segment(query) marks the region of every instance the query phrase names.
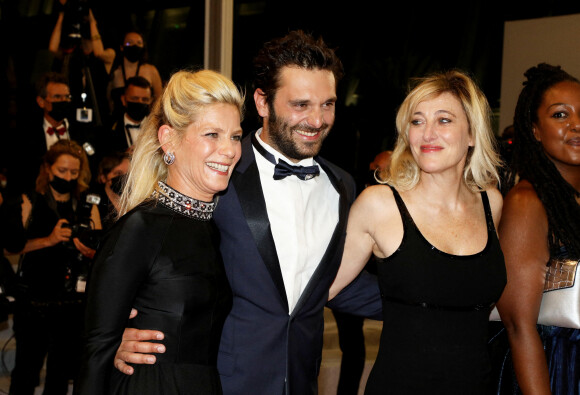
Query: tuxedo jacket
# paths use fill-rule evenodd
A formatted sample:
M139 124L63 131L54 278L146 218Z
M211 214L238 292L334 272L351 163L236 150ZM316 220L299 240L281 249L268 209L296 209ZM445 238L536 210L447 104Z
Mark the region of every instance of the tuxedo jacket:
M324 323L323 311L328 299L328 291L340 264L344 245L348 212L355 195L355 182L348 173L319 157L315 159L325 171L339 194L339 220L327 249L293 311L290 314L282 275L267 213L266 206L250 136L242 141L242 157L232 176L228 189L220 196L214 216L221 233L221 249L228 278L234 295L233 306L223 328L218 359L218 368L225 394L304 395L317 394L317 379L321 361ZM381 303L376 278L364 273L332 301L331 308L367 317L381 319Z
M120 115L113 124L108 132L107 145L107 153L118 152L125 152L129 147L126 136L125 126L124 119L124 114Z

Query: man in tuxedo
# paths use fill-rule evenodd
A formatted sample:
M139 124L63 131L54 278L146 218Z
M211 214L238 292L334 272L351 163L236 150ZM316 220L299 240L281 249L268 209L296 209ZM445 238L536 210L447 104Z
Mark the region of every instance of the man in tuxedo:
M89 134L79 128L75 119L70 118L74 116L71 101L71 96L67 78L62 74L55 72L45 72L36 83L36 103L41 112L37 116L33 114L27 114L19 133L18 139L21 147L27 147L28 151L27 160L18 164L20 168L14 169L14 182L19 184L19 189L26 191L34 187L36 178L44 155L55 142L63 139L76 141L84 148L90 159L95 152L95 145L93 139L89 138Z
M111 139L107 145L111 151L130 152L139 135L141 128L141 124L149 113L152 100L152 90L151 85L148 80L140 76L135 76L127 79L124 92L120 99L124 108L124 112L121 118L116 120L111 129Z
M262 121L262 128L246 137L242 144L242 158L233 173L229 188L220 198L214 217L221 234L221 251L234 298L232 309L225 323L221 337L218 364L224 394L306 395L317 393L317 379L321 361L324 321L323 312L328 300L328 291L340 264L344 243L349 208L355 196L355 183L350 175L317 155L334 122L337 84L342 74L342 63L324 42L300 31L294 31L283 37L266 43L255 59L255 104ZM328 304L334 309L376 318L381 316L380 298L376 279L365 273ZM136 341L162 339L162 332L127 329L114 366L130 375L134 369L125 363L154 363L153 352L164 352L164 345Z

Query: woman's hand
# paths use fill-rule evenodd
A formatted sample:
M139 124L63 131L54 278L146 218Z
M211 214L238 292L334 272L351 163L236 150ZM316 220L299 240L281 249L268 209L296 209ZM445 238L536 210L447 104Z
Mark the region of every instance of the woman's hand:
M95 257L94 256L96 252L96 250L86 246L77 238L73 238L73 242L78 251L84 256L91 259Z
M53 246L61 242L65 242L69 241L73 231L69 228L62 226L69 223L66 219L60 219L55 226L51 233L48 237L49 245Z

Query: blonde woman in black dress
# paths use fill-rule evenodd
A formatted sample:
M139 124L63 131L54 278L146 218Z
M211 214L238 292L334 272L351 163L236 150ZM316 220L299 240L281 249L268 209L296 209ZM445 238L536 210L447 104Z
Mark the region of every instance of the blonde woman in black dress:
M124 191L121 197L120 218L101 245L89 280L84 363L76 394L193 394L214 395L222 393L216 364L219 341L224 321L231 307L232 297L219 250L219 233L212 219L215 204L214 195L227 187L232 172L241 155L241 121L243 98L234 84L228 79L214 71L205 70L194 73L183 71L174 74L148 120L142 135L137 142ZM131 376L114 369L114 356L127 326L161 331L166 335L159 343L167 352L157 355L155 365L135 365ZM132 306L139 310L139 314L127 322Z
M500 296L506 282L505 267L496 232L502 206L502 197L497 189L499 157L494 150L494 140L489 121L489 106L483 94L465 73L453 71L425 77L408 95L397 113L398 139L387 174L383 174L388 184L369 187L356 200L350 212L345 250L340 270L330 292L331 298L359 274L372 253L377 257L377 271L382 295L384 324L378 356L366 386L366 394L488 394L491 386L490 362L487 350L487 329L490 309Z

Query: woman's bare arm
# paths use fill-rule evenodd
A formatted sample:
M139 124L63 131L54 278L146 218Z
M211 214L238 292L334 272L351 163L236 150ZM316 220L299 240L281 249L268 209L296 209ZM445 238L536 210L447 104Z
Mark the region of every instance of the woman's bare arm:
M499 229L500 241L505 257L508 281L505 289L497 305L500 315L508 333L518 383L524 394L550 394L549 377L543 346L536 327L543 291L547 263L549 256L547 236L548 232L547 216L541 202L530 185L523 181L511 191L505 199L502 218Z

